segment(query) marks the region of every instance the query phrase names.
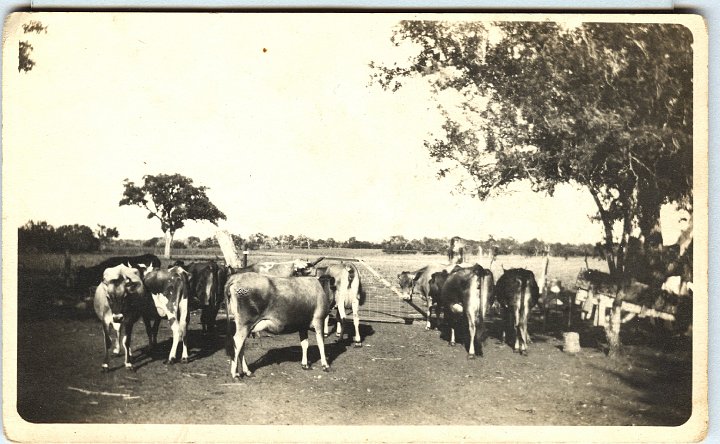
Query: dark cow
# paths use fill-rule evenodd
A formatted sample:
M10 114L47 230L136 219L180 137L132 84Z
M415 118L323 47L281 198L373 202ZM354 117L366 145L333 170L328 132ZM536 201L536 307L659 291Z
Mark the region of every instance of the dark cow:
M303 369L310 369L307 358L308 340L308 330L310 326L314 327L323 370L328 372L329 366L326 359L322 334L323 322L332 307L334 279L330 276L284 278L268 276L252 272L230 275L225 288L225 296L228 302L228 313L234 316L235 332L233 336L228 322L227 353L232 357L231 374L233 378L240 378L239 364L243 375L252 376L244 356L245 342L250 332L259 332L265 330L273 334L298 332L301 340L302 356L301 364Z
M455 328L460 325L460 314L465 313L469 330L468 341L468 359L474 359L477 345L477 354L482 355L482 336L485 329L484 320L488 309L493 303L493 295L494 279L490 270L476 264L472 267L466 268L456 267L450 272L444 270L433 274L431 278L431 286L441 288L437 303L443 307L447 321L450 326L450 346L455 345Z
M166 270L153 270L144 276L144 283L151 302L153 306L146 306L146 315L155 319L152 331L151 346L156 344L160 317L168 319L173 336L172 346L168 358L165 363L172 364L176 362L177 347L181 341L183 345L181 362L185 364L188 360L188 349L186 340L187 326L189 322L189 314L188 299L189 287L188 274L183 268L176 266Z
M349 263L347 264L333 264L326 267L318 268L318 275L333 276L335 284L335 306L337 311L336 322L336 336L342 338L343 330L343 324L346 317L346 310L352 309L353 318L353 322L355 330L353 341L355 347L362 347L359 325L360 320L359 315L359 307L364 304L366 294L363 289L359 272L357 268L354 264ZM323 333L326 338L328 336L330 315L325 318Z
M426 330L431 330L431 308L436 305L435 299L439 294L439 288L431 289L430 282L432 274L448 269L448 265L430 264L414 272L404 271L397 275L401 292L407 300L411 300L413 294L418 293L427 301L427 313ZM439 313L436 306L436 322L439 318Z
M503 275L499 278L495 287L495 292L497 300L503 309L506 325L503 331L503 338L506 330L510 330L511 326L515 337L513 351L524 355L528 355L527 346L529 339L527 324L530 311L539 301L540 295L539 288L532 271L517 268L505 270Z
M189 292L188 297L192 309L199 306L202 310L201 315L202 332L205 334L214 330L216 317L223 300L223 293L226 277L226 268L218 266L217 262L211 261L186 264L176 263L189 273Z
M462 264L464 261L467 248L467 241L457 236L450 239L450 245L448 250L448 254L449 262L453 265L458 264Z
M146 254L138 256L122 256L112 257L92 267L87 267L79 266L77 269L77 274L75 282L77 288L85 288L96 285L101 281L104 271L109 268L115 267L122 264L138 270L143 275L148 268L160 268L161 264L160 259L156 256L152 254Z
M94 300L94 309L98 317L102 322L105 351L105 358L102 365L103 371L107 371L109 367L109 350L112 346L111 327L115 330L117 338L116 345L113 352L118 355L121 341L125 350L125 367L132 370L133 366L130 360L132 353L130 344L133 325L140 316L147 301L144 287L138 270L121 264L105 270L102 280L96 288ZM149 338L151 337L150 330L150 319L144 319Z

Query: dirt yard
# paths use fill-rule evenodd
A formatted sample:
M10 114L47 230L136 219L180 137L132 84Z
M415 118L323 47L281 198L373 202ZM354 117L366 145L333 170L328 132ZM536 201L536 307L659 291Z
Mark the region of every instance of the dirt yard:
M592 331L582 331L583 349L577 356L563 353L560 330L541 335L537 317L530 325L532 341L528 358L513 354L512 349L498 340L499 320L491 319L482 359L468 360L462 345L448 347L446 331L425 331L423 321L411 325L361 322L364 347L355 349L348 341L336 342L334 335L325 340L332 371L322 373L313 333L310 338L310 361L315 364L311 372L300 369L300 348L297 334L250 339L246 357L256 377L233 381L229 376L229 361L224 350L225 320L220 316L218 336L202 337L198 313L193 313L189 338L191 363L163 365L172 341L166 322L161 325L158 348L151 355L146 351L147 339L141 322L134 327L137 372L124 370L121 356L112 359L110 373L100 372L103 357L101 325L90 311L59 304L50 296L57 284L51 275L20 273L19 293L18 372L18 412L30 422L247 424L468 425L681 425L691 414L691 353L689 337L659 338L639 324L625 329L625 354L614 361L604 356ZM82 391L126 394L126 397L91 394Z

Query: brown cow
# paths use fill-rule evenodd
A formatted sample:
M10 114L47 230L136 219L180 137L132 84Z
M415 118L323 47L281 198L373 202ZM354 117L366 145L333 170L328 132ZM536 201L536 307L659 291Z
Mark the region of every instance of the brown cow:
M503 275L499 278L495 287L496 298L503 308L506 325L506 329L513 331L515 338L513 351L528 356L527 345L530 339L528 333L527 324L530 311L534 305L538 304L540 296L539 288L532 271L517 268L505 270Z
M469 331L468 359L473 359L476 353L482 357L482 336L485 329L484 321L488 308L494 303L493 296L494 279L490 270L476 264L472 267L462 268L456 266L451 273L446 270L432 274L430 285L440 287L438 302L442 307L450 327L450 338L449 345L455 345L455 330L459 323L459 317L463 312L467 319Z
M330 311L333 301L333 293L334 279L330 276L281 278L249 272L231 275L225 287L225 296L228 302L228 313L234 316L235 332L232 336L231 326L228 322L227 351L232 358L231 367L231 376L238 379L241 375L252 376L244 356L245 342L251 332L267 331L274 334L298 332L300 337L302 353L301 365L303 369L311 369L307 359L308 339L308 330L311 325L314 329L321 358L322 370L329 371L329 365L326 358L322 333L323 321Z
M359 272L357 268L354 264L349 263L345 264L332 264L327 267L317 268L320 276L326 275L334 277L335 287L335 304L337 312L336 321L336 336L342 338L343 331L342 325L346 317L346 309L352 309L353 318L353 322L355 330L353 341L355 347L362 347L362 343L359 326L359 308L364 302L365 296ZM329 314L325 319L323 332L325 337L328 337L329 325Z

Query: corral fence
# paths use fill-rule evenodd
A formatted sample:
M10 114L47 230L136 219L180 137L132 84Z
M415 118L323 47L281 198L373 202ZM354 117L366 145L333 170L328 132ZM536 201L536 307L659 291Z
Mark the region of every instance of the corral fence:
M360 274L361 284L367 296L365 304L360 307L360 316L361 320L381 322L409 323L416 319L424 319L424 310L412 301L402 299L401 293L383 276L374 268L364 260L359 258L339 257L324 257L321 262L345 263L350 262L355 263Z

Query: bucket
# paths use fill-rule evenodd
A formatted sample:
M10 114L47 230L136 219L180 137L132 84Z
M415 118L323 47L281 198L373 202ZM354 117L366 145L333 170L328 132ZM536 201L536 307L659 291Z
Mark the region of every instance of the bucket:
M568 332L563 334L564 339L564 343L563 350L564 352L573 354L581 351L579 339L579 333L575 332Z

